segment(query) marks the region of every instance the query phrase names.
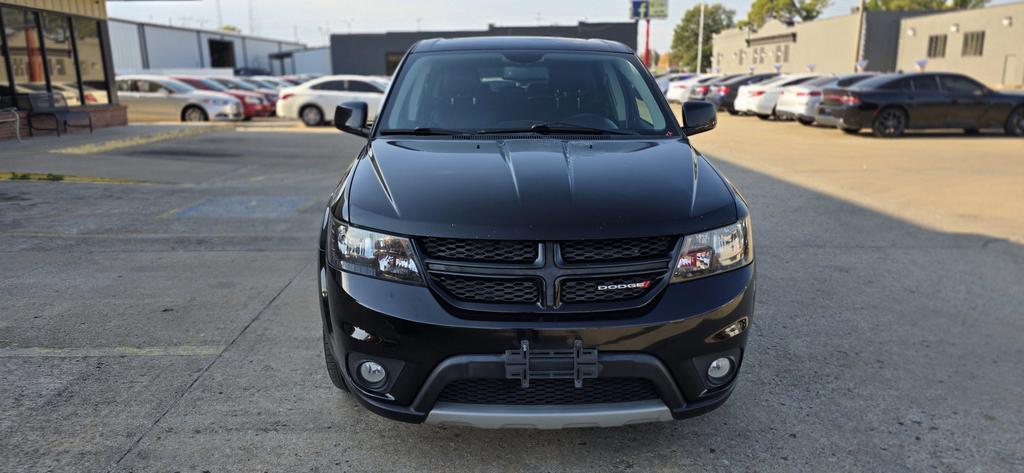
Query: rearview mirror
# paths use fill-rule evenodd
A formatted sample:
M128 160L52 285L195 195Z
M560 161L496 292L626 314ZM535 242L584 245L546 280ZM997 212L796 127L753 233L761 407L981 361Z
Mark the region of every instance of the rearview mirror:
M717 126L717 120L715 106L711 103L700 101L687 101L682 104L683 121L684 121L683 131L685 135L690 136L712 130Z
M352 134L363 137L368 137L370 130L367 126L367 117L368 105L364 102L347 102L336 107L334 117L334 124L337 129Z

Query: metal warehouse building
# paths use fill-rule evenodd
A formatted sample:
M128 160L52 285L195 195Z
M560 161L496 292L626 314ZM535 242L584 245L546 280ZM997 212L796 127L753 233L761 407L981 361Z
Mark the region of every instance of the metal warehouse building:
M490 25L487 30L471 31L448 31L392 32L372 34L332 34L330 49L331 53L332 73L340 74L391 75L406 52L412 45L421 40L440 37L449 38L481 36L555 36L588 39L605 39L620 42L635 50L637 46L637 22L595 23L581 22L573 26L548 26L502 27Z
M120 74L155 69L227 68L235 70L251 70L274 74L289 74L295 72L290 62L271 59L276 53L305 49L305 45L297 42L271 39L221 31L184 28L118 19L111 19L109 25L114 70Z
M959 72L970 75L990 85L1005 88L1019 88L1024 86L1024 2L977 9L933 14L903 20L897 67L906 70L914 70L917 61L924 60L926 70Z

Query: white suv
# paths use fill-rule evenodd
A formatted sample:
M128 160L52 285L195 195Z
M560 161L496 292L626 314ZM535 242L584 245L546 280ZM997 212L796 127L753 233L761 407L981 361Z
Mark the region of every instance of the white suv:
M333 121L335 107L345 102L366 102L368 106L368 120L373 121L387 88L387 81L378 77L351 75L334 75L311 80L300 85L283 89L279 93L276 111L278 117L299 118L306 126L317 126Z

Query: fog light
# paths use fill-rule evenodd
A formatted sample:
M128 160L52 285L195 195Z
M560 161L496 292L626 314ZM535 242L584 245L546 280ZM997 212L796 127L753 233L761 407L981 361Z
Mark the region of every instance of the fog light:
M713 381L721 381L731 374L732 368L732 360L728 358L723 357L714 360L709 366L708 373L709 378Z
M387 372L383 366L373 361L365 361L358 366L358 373L362 381L370 388L378 388L383 385L387 378Z

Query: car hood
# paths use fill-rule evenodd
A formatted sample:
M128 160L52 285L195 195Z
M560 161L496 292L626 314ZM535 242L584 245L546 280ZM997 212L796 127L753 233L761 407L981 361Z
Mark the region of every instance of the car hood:
M540 139L478 140L436 139L374 139L357 161L347 188L346 207L334 210L355 225L406 235L490 239L546 239L625 238L629 237L685 234L732 224L737 218L735 199L724 179L684 141L667 139L569 141Z
M229 94L237 98L249 97L254 98L264 99L265 95L255 92L238 89L229 89Z

